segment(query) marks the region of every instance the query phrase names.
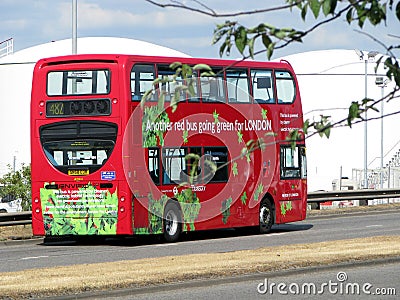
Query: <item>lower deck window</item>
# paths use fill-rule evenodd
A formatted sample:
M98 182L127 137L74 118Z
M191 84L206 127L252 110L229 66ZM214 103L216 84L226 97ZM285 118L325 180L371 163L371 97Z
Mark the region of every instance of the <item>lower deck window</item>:
M227 182L229 177L228 164L228 151L226 147L183 147L181 148L148 148L148 155L147 166L150 176L155 184L174 184L189 183L193 184L200 183Z

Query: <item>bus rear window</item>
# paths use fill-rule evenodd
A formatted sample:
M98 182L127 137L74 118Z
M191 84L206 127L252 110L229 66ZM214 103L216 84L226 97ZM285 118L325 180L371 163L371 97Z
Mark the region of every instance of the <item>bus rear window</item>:
M110 70L75 70L73 71L55 71L47 73L47 95L50 96L79 95L89 95L108 94L110 91Z
M40 137L44 153L51 164L61 172L70 175L88 175L100 169L106 162L110 156L114 148L117 135L117 126L113 123L93 121L69 121L65 122L61 122L44 125L40 127Z
M114 147L114 141L96 139L86 140L78 140L64 140L48 142L43 144L43 149L50 163L59 170L69 175L87 175L99 169L106 162ZM78 171L82 173L77 174Z

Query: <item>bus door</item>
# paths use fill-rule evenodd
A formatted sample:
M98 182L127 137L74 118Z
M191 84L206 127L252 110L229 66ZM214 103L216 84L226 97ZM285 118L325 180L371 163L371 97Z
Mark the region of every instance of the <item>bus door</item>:
M280 175L279 204L279 208L277 208L277 223L296 221L300 219L300 215L307 203L304 201L306 192L305 186L306 171L305 148L303 145L298 145L293 148L291 145L280 145Z

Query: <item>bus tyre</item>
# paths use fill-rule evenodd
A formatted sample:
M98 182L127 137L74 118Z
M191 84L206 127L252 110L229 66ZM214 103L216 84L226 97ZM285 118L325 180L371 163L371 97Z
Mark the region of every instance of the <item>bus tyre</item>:
M176 242L179 238L182 231L182 221L181 214L180 210L178 206L175 202L168 202L166 206L165 205L163 220L163 231L164 239L168 242Z
M273 222L272 207L270 201L266 199L263 199L260 204L259 215L259 229L260 233L264 234L270 232Z

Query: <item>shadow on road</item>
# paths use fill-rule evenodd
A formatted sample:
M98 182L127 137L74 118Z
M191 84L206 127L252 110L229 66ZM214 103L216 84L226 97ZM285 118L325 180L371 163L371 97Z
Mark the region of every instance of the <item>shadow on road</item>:
M134 236L74 236L52 237L46 237L41 245L48 246L55 246L60 245L64 246L85 245L91 245L130 246L137 246L157 244L161 244L165 243L161 235L136 235ZM181 237L180 242L185 242L203 240L221 239L228 238L251 236L261 236L261 234L257 233L257 228L251 227L247 227L243 228L210 230L190 232L184 232ZM267 237L270 234L299 231L303 231L311 229L314 226L310 224L297 224L286 224L274 225L270 233L263 236Z

